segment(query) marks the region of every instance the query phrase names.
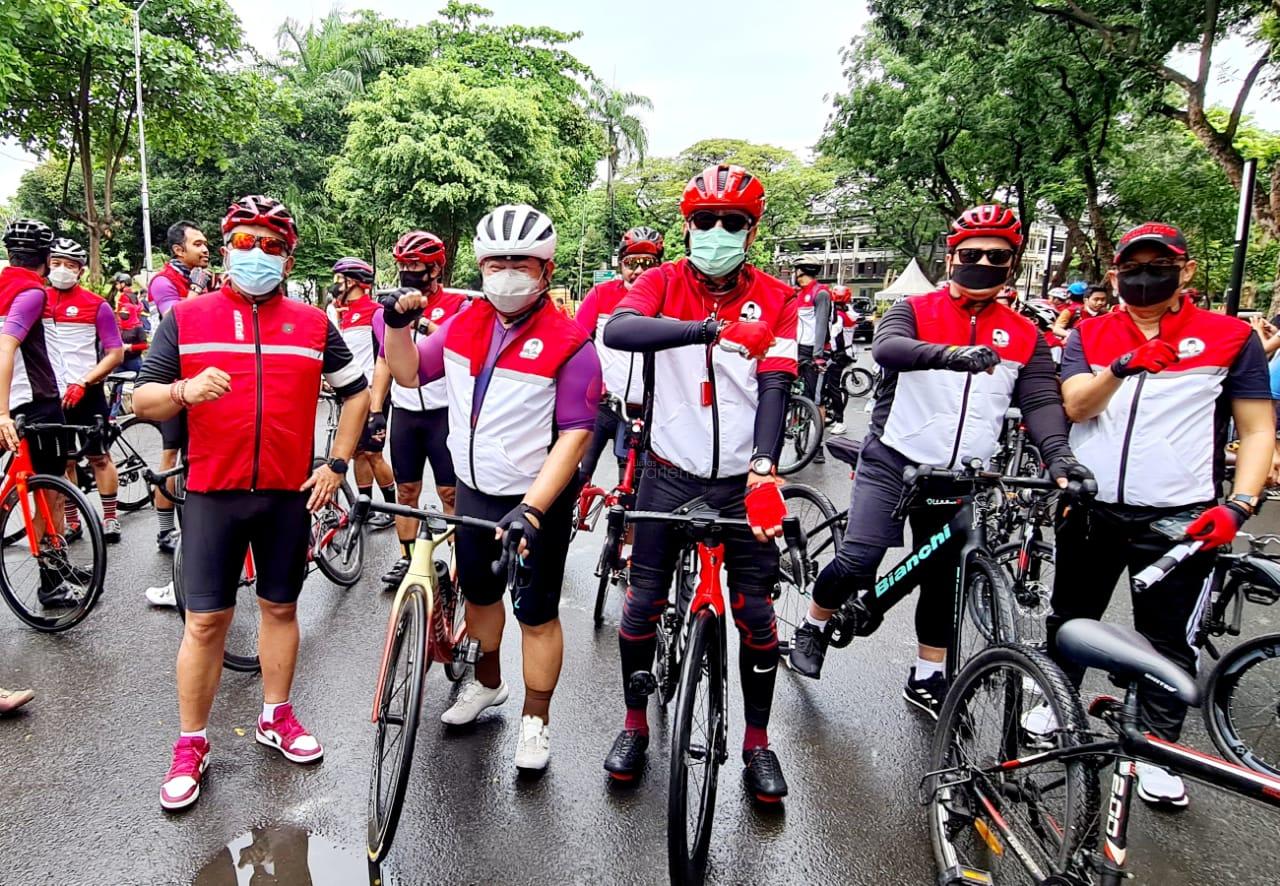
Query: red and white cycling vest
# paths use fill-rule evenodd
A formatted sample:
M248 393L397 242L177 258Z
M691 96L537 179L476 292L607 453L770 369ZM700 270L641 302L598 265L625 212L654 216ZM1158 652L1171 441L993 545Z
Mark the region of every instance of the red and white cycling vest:
M815 301L817 294L821 291L828 290L827 286L817 281L812 281L804 287L800 289L798 295L796 340L799 347L814 347L816 343L816 316Z
M9 394L9 406L11 410L36 400L61 396L54 365L48 350L45 324L35 321L14 355L14 363ZM44 295L44 279L29 269L11 265L0 270L0 328L2 328L16 297L33 289Z
M372 383L376 361L379 349L373 326L373 321L376 314L383 310L380 304L374 301L367 291L362 291L359 297L346 303L339 317L339 330L348 347L351 351L355 362L365 374L367 382Z
M395 408L414 411L425 411L448 407L448 394L445 379L439 379L415 388L406 388L393 380L391 384L391 400ZM464 295L455 291L440 289L430 296L422 318L439 325L467 306L470 300ZM415 342L425 334L416 323L412 329L412 337Z
M629 291L621 278L599 283L592 290L596 295L598 309L595 334L595 346L600 360L605 391L629 404L643 403L644 392L643 377L643 355L607 347L603 341L603 330L613 312Z
M86 376L98 363L100 345L97 332L97 317L101 306L107 304L103 298L77 284L71 290L59 290L53 287L46 287L46 305L44 317L50 353L61 388Z
M539 473L557 436L555 425L556 378L562 366L587 342L587 334L573 321L557 310L548 298L532 315L508 331L508 338L497 359L481 403L474 404L475 385L489 352L497 312L487 301L478 300L454 319L445 334L444 351L445 378L448 392L449 428L448 445L459 479L473 489L491 495L519 495L525 493Z

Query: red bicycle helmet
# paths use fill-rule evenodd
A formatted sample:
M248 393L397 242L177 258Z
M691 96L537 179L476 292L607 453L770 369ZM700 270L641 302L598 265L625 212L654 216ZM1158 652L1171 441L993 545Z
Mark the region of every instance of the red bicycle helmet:
M830 287L831 300L837 304L846 304L851 302L852 294L849 287L841 285L834 285Z
M761 219L766 205L765 191L761 182L740 165L720 164L708 168L693 177L685 188L680 206L682 215L686 218L699 209L721 210L738 210L744 212L757 222Z
M226 236L236 225L260 225L272 229L284 239L290 251L294 249L298 240L297 227L288 209L279 201L263 195L250 195L241 198L231 205L221 224L221 233Z
M645 226L640 226L628 230L622 237L620 249L620 259L633 254L646 254L655 256L661 260L664 253L664 239L662 233L653 228Z
M446 261L445 246L442 240L432 233L421 231L410 231L401 236L393 248L394 259L398 262L406 262L421 261L428 265L434 264L443 267Z
M958 245L966 240L977 237L996 237L1008 241L1015 250L1022 246L1023 238L1021 231L1021 223L1013 211L999 204L994 203L981 205L965 210L952 225L952 231L947 239L948 250L954 250Z

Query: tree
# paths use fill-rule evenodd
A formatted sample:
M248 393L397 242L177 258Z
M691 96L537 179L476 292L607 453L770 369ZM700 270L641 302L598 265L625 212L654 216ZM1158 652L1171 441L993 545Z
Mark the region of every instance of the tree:
M346 26L339 11L336 7L322 20L318 29L313 22L304 29L295 19L287 18L277 31L277 40L281 50L283 64L274 66L286 79L302 87L313 87L319 84L331 84L348 97L359 96L364 90L366 81L384 67L387 56L373 35L359 32Z
M612 241L617 235L615 224L616 203L613 184L620 161L633 158L642 166L647 148L647 133L641 120L632 113L633 109L653 110L652 100L639 94L612 89L597 80L590 83L587 113L605 131L606 191L609 203L609 221L605 237Z

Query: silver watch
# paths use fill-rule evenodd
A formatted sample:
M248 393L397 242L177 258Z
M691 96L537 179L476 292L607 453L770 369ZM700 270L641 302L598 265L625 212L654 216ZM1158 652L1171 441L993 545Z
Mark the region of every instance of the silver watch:
M760 476L767 476L772 474L775 466L774 460L768 456L756 456L750 462L749 467L751 472Z

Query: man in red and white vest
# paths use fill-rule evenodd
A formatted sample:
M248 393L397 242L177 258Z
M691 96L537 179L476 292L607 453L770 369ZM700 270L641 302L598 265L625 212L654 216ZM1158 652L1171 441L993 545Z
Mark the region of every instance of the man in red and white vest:
M196 801L209 756L206 726L221 672L226 634L232 620L242 564L249 549L253 550L260 617L259 642L264 700L255 738L296 763L320 760L321 745L298 721L289 702L299 640L296 605L306 575L311 522L310 513L327 506L345 475L368 410L367 380L322 310L285 297L285 279L292 266L298 231L285 206L270 197L248 196L233 203L222 223L227 281L217 292L179 302L160 324L134 394L136 414L156 421L188 415L188 476L180 554L187 617L176 669L181 730L160 794L162 809L184 809ZM328 461L312 470L315 418L322 376L345 403Z
M456 514L498 522L499 534L459 526L455 539L458 582L465 599L468 634L479 641L482 655L471 678L441 720L455 726L472 722L484 709L505 702L510 692L500 673L499 650L505 617L502 599L506 578L490 569L509 543L507 530L518 525L523 531L520 569L513 592L513 611L521 626L525 693L515 764L518 769L543 770L550 757L549 709L564 654L558 610L570 532L578 466L590 437L601 392L600 363L586 333L555 307L547 294L554 269L556 234L550 218L528 205L500 206L478 223L473 246L481 270L484 298L446 321L437 332L414 342L409 330L427 304L427 297L413 288L385 296L386 360L396 381L409 388L444 378L448 397L449 447L457 475Z

